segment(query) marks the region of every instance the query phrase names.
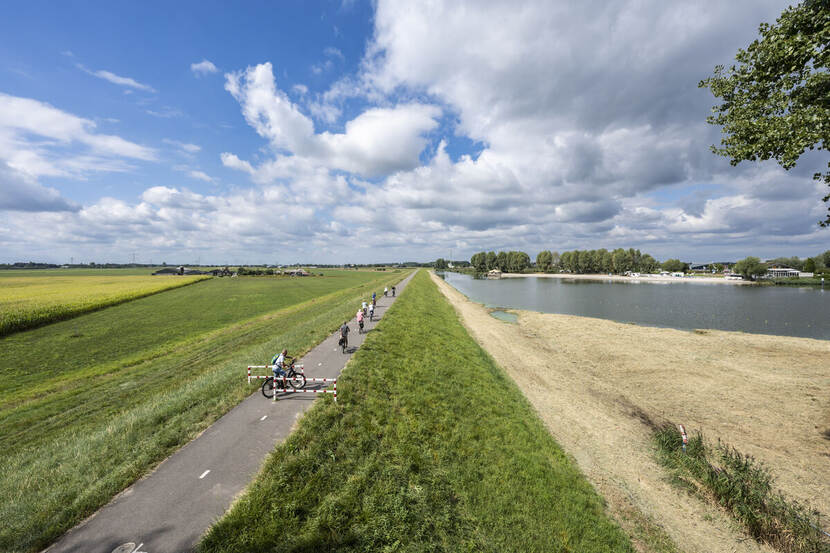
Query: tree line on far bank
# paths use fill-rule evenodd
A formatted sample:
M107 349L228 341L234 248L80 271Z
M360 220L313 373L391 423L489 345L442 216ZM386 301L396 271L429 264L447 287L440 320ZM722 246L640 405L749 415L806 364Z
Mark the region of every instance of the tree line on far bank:
M521 251L479 252L471 257L469 265L477 272L481 273L496 269L504 272L517 273L532 269L543 272L567 272L577 274L611 273L615 274L636 273L655 273L661 270L672 272L689 272L690 264L674 258L659 262L652 256L637 249L618 248L610 251L606 249L590 250L574 250L561 253L546 250L539 252L534 265L527 253ZM763 263L757 258L751 256L741 260L733 267L733 271L750 280L765 273L769 266L781 265L809 272L821 273L830 271L830 250L819 255L801 260L797 257L786 258L782 257ZM450 262L444 259L438 259L433 265L438 269L447 269ZM711 264L708 269L717 272L723 271L725 267L720 264ZM451 261L454 267L467 266L466 262Z
M745 279L749 279L753 280L759 276L763 275L769 267L780 266L788 267L819 276L830 275L830 249L821 254L801 260L797 257L781 257L764 262L756 257L750 256L737 262L733 269L735 273L742 275Z
M535 265L536 271L549 272L563 271L582 274L595 273L655 272L660 270L681 271L688 269L688 264L672 258L661 265L652 255L643 254L640 250L619 248L611 251L606 249L592 250L574 250L561 253L545 250L538 253ZM524 252L519 251L497 252L491 251L475 253L471 258L470 263L477 272L485 272L495 269L505 272L522 272L531 267L530 257Z

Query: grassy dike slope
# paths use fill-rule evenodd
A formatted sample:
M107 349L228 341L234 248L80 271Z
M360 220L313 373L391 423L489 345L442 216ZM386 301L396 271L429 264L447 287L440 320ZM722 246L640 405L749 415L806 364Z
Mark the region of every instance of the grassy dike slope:
M262 471L233 509L209 531L198 549L202 552L323 551L558 551L591 552L632 551L626 536L605 514L603 502L551 437L518 388L471 338L425 271L419 272L343 372L338 388L340 401L318 400L286 442L277 447Z
M246 365L253 361L264 363L282 346L298 356L329 336L345 319L353 316L359 301L406 276L404 272L372 274L339 283L307 280L278 284L284 299L271 298L270 306L281 308L241 322L234 320L234 309L193 296L202 286L223 284L211 281L160 294L59 323L3 338L0 344L16 343L17 359L27 359L24 346L18 342L28 340L32 355L64 351L64 364L49 365L73 374L66 382L55 376L56 388L0 405L0 553L38 551L100 507L253 392L243 376ZM168 344L169 335L138 315L147 303L167 313L179 311L173 299L180 294L193 303L193 312L204 311L188 330L184 321L175 328L183 333ZM79 331L81 341L92 340L80 350L46 348L43 344L60 343L68 325ZM116 347L115 338L106 341L108 321L124 335L123 349ZM84 348L90 361L94 356L105 363L99 367L73 366L73 361L83 357ZM260 286L267 286L268 282L240 279L238 283L251 295ZM113 350L106 361L91 350L99 346ZM125 321L127 328L119 327L111 317ZM5 383L25 376L11 378L0 372ZM1 349L0 360L9 352ZM201 293L211 295L207 287Z

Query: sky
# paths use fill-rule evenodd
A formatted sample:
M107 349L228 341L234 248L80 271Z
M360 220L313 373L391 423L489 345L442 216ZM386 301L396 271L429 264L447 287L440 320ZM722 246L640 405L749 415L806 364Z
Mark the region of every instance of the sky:
M824 188L810 178L828 163L820 154L804 155L796 168L785 172L773 162L731 164L709 150L720 141L720 129L705 122L717 99L697 84L758 36L758 24L775 20L788 2L759 0L681 2L657 0L583 1L354 1L216 2L31 2L9 3L0 22L0 261L222 264L359 263L464 259L481 250L555 250L636 247L662 260L672 257L694 262L815 254L830 248L830 231L816 224L825 217Z

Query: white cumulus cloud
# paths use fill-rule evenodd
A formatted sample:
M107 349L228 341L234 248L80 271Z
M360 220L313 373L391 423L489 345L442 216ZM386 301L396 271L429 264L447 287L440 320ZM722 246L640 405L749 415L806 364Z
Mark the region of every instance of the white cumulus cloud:
M216 73L220 70L212 62L204 58L202 62L196 63L191 64L190 68L193 73L197 76L203 76L209 74Z
M239 72L226 75L226 88L240 104L245 118L258 134L267 140L278 154L289 154L309 159L324 167L347 171L364 176L376 176L399 170L409 169L418 165L420 153L426 145L425 134L437 127L441 111L439 107L418 103L404 104L389 108L374 108L365 111L345 124L345 133L316 133L312 120L276 85L271 64L265 63Z

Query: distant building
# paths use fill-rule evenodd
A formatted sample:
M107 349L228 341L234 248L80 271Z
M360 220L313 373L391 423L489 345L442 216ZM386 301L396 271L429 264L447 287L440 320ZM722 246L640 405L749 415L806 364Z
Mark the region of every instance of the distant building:
M491 269L487 274L487 278L490 279L500 279L502 276L502 272L498 269Z
M800 277L800 271L787 267L772 267L767 269L766 276L770 278L781 278Z
M171 267L166 267L156 271L151 274L156 275L195 275L212 274L212 271L202 271L188 268L183 266L180 266L175 268Z

